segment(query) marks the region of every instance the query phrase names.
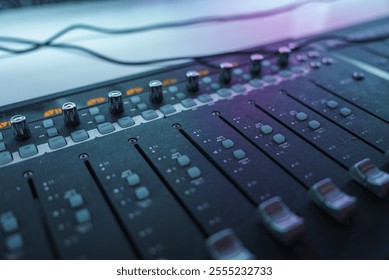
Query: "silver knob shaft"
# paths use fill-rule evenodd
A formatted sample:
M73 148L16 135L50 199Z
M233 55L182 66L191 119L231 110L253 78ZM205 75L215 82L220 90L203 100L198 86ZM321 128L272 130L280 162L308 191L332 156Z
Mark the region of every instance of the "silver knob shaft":
M234 64L227 62L220 64L220 75L219 79L222 84L228 84L231 82L233 65Z
M288 65L289 57L289 56L291 52L290 48L286 47L280 47L278 50L278 66L283 68L287 66Z
M262 61L264 60L264 56L260 54L252 54L250 57L250 73L253 75L260 75L262 70Z
M200 74L196 71L189 71L186 73L187 81L187 90L191 92L195 92L199 90L199 80Z
M27 123L26 118L25 116L21 115L16 115L12 117L10 121L12 127L14 138L17 140L23 140L28 139L31 135L30 130Z
M163 99L163 93L162 82L158 80L154 80L149 82L149 87L150 91L149 95L150 101L154 103L158 103L162 101Z
M62 109L64 122L66 126L77 126L80 122L76 104L72 102L67 102L62 105Z
M116 90L112 91L111 90L108 94L109 104L109 111L114 114L119 114L123 112L124 110L123 103L122 94L120 91Z

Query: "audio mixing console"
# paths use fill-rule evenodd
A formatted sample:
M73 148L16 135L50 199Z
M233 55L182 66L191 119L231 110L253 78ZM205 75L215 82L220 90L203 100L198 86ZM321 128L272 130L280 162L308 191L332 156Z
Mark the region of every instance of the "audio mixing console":
M267 54L256 49L185 64L26 101L0 108L0 259L336 259L388 259L389 252L389 40L383 40L360 44L348 44L335 39L327 39L296 50L293 39L269 45L265 48L278 50L276 54ZM389 34L388 18L331 33L352 38L371 38Z

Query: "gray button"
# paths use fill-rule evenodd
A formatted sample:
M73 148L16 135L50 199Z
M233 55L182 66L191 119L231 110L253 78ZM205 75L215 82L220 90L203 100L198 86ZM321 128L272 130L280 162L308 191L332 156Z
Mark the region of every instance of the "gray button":
M13 159L11 153L8 151L3 151L5 152L0 152L0 165L3 165L8 163L12 161Z
M94 116L96 117L94 118L96 123L101 123L105 122L105 117L102 115L96 115L98 116Z
M84 203L83 197L79 194L74 194L76 195L71 196L69 200L69 203L72 208L77 208L81 207Z
M272 138L275 143L280 144L284 143L286 140L285 136L284 136L281 134L277 134L272 137L274 138Z
M261 80L257 79L252 79L252 81L251 79L249 83L252 87L257 88L263 86L264 84Z
M210 85L210 86L213 90L217 90L221 88L219 87L221 87L219 83L215 82Z
M135 121L129 116L128 116L118 119L118 123L120 127L125 128L125 127L129 127L135 124Z
M189 108L196 106L196 103L193 99L189 98L188 98L183 100L182 99L181 103L184 107Z
M135 104L135 103L139 103L141 100L139 96L133 96L130 98L131 102Z
M6 246L9 251L11 251L19 249L23 247L24 243L23 239L21 235L22 234L16 233L6 238Z
M51 138L48 141L48 143L51 149L57 149L66 146L67 143L64 137L62 136L59 136Z
M243 70L240 68L236 68L234 69L233 70L233 74L239 76L243 74Z
M176 110L171 104L166 104L168 105L164 105L159 108L161 112L165 115L168 115L173 113L177 111Z
M221 97L225 98L226 97L231 96L231 91L229 89L225 88L220 88L222 89L217 90L217 94Z
M308 124L310 128L314 130L320 128L321 125L320 122L316 121L317 120L313 120L308 123Z
M237 84L232 86L232 90L237 93L241 93L245 92L246 88L242 85L241 84Z
M19 154L21 158L27 158L35 155L39 152L34 144L28 144L30 145L26 145L19 148Z
M126 179L129 186L134 186L140 183L140 178L138 174L134 173L135 174L128 175Z
M184 93L180 92L181 93L177 93L175 94L176 98L180 100L185 98L186 96Z
M270 60L263 60L262 62L262 66L267 68L271 66L272 64Z
M43 121L43 127L45 128L49 128L54 126L54 123L52 119L47 119Z
M112 132L116 129L115 128L110 122L104 122L106 123L99 124L97 127L98 131L102 134L107 134Z
M302 68L298 66L295 66L291 68L291 71L298 74L303 72L304 71L303 68Z
M177 86L172 85L174 86L169 86L168 89L169 92L172 93L176 93L178 90Z
M87 222L91 220L91 215L89 210L85 208L84 208L80 210L79 210L75 213L76 221L79 223L83 223Z
M260 129L263 134L267 135L272 133L273 132L273 128L269 125L262 125Z
M180 165L178 166L184 167L189 165L190 163L191 162L189 157L185 155L183 155L177 158L177 163Z
M94 115L98 115L100 113L100 109L97 107L93 107L89 109L89 114L93 116Z
M2 141L4 139L3 136L2 132L0 132L0 141Z
M267 75L262 78L265 82L269 83L272 83L276 81L276 78L273 76Z
M152 120L158 118L158 114L153 110L148 110L146 111L145 111L141 113L142 117L146 120Z
M244 79L242 80L248 81L252 78L250 74L246 73L244 74L243 74L242 78Z
M48 137L53 137L58 135L58 130L54 127L48 129L47 130L46 132Z
M205 103L211 102L213 100L211 96L207 94L203 94L197 97L200 102Z
M226 139L222 141L222 143L223 147L228 148L230 148L234 146L234 142L230 139Z
M203 77L201 80L204 84L208 84L212 82L212 78L208 77Z
M0 152L4 151L5 149L6 151L6 146L4 142L0 142Z
M244 158L246 157L246 153L241 149L237 149L239 150L235 150L233 153L234 157L239 160Z
M338 108L338 102L337 102L334 100L329 100L326 104L328 108L335 109L337 106Z
M138 200L142 200L148 198L150 196L150 192L146 186L143 186L135 188L135 195Z
M194 166L195 167L188 168L187 171L188 176L192 179L194 179L201 176L201 171L198 167Z
M340 114L345 117L349 116L351 113L352 112L351 109L347 108L348 107L344 107L340 109Z
M305 121L308 117L306 113L302 112L300 112L296 114L296 116L297 120L301 121Z
M144 103L140 103L137 105L137 109L141 111L143 111L147 109L147 105Z
M4 217L1 221L1 225L3 232L8 233L10 233L17 230L19 226L18 223L17 219L13 216L11 215Z
M280 76L286 78L290 77L292 74L289 70L283 70L278 73L279 75Z
M87 140L89 137L89 136L86 130L79 130L75 131L71 133L71 137L74 142L79 142Z

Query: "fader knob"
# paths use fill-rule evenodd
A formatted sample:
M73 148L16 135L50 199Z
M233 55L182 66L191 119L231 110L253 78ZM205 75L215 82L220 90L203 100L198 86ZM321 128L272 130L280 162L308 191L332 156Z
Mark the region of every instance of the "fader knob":
M233 63L226 62L220 64L220 75L219 79L222 84L229 84L231 80L232 76Z
M67 102L62 105L62 109L64 122L66 126L77 126L79 123L80 122L76 104L72 102Z
M123 103L122 94L120 91L116 90L112 91L111 90L108 94L109 104L109 111L114 114L119 114L123 112Z
M191 92L195 92L198 91L199 87L199 80L200 74L196 71L189 71L186 73L187 81L187 90Z
M162 82L158 80L152 80L154 81L150 81L149 84L150 94L149 92L150 101L154 103L158 103L162 101L163 99L163 93Z
M262 70L262 61L264 60L264 56L260 54L252 54L250 57L250 73L253 75L260 75Z
M280 47L278 50L278 66L282 67L283 68L287 66L288 65L289 57L289 56L291 52L290 48L286 47Z
M17 140L23 140L28 139L31 135L30 130L27 123L26 118L25 116L21 115L16 115L12 117L10 121L12 127L14 138Z

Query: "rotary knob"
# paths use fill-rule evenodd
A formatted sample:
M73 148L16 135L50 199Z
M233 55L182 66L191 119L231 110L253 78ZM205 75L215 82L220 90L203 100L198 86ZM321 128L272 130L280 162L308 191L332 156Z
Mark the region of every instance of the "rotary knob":
M289 54L290 56L291 51L289 47L280 47L278 50L278 66L282 68L286 67L288 64L289 58Z
M108 94L109 104L109 111L114 114L119 114L123 112L124 111L123 104L122 94L120 91L116 90L112 91L111 90Z
M252 54L250 57L250 73L253 75L260 75L262 70L262 61L264 60L264 56L260 54Z
M231 82L233 65L234 64L227 62L220 64L220 75L219 79L222 84L228 84Z
M67 102L62 105L62 109L64 122L65 125L70 127L73 126L77 126L80 122L76 104L72 102Z
M12 127L14 138L17 140L23 140L28 139L31 135L30 130L27 123L26 118L25 116L21 115L16 115L12 117L10 121Z
M162 101L163 99L163 93L162 82L158 80L154 80L149 82L149 90L150 88L149 97L151 102L154 103L158 103Z
M186 73L187 83L187 90L191 92L195 92L199 90L199 80L200 74L196 71L189 71Z

